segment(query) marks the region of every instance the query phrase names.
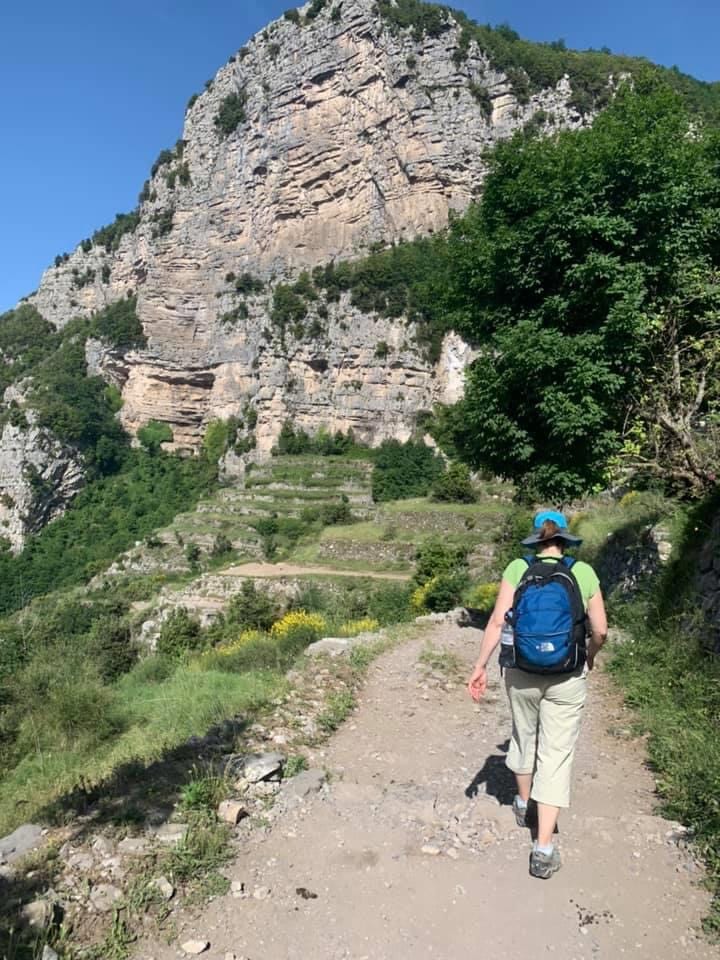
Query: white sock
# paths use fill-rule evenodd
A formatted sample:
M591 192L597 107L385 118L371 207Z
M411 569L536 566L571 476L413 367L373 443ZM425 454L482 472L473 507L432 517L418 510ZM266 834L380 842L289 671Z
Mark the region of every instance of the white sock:
M523 809L527 807L527 801L523 800L518 794L515 798L515 803L518 808Z
M550 856L553 852L555 846L551 843L545 846L539 845L536 841L535 846L535 850L545 855Z

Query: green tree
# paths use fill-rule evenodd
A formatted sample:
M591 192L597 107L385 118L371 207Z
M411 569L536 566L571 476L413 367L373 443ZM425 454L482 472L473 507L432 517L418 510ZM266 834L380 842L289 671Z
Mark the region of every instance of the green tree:
M410 440L403 444L396 440L387 440L382 443L376 454L372 477L372 495L375 502L422 496L427 494L435 480L443 470L442 459L432 450L423 443Z
M151 420L137 431L137 437L144 449L151 453L156 453L160 450L163 443L173 442L173 432L169 425L166 423L155 420Z
M619 451L630 413L640 404L676 448L685 442L663 426L664 418L677 424L687 411L677 399L698 398L698 386L706 384L694 415L709 412L718 395L712 387L717 360L709 318L717 304L718 226L720 219L720 135L693 122L678 97L665 87L637 81L635 91L625 86L591 129L536 140L521 134L495 152L481 203L453 225L449 240L450 277L447 304L456 330L483 347L469 373L465 398L441 418L440 430L468 463L518 480L527 494L566 500L607 482L608 468ZM687 353L701 339L696 373L683 393L665 395L670 418L659 417L647 386L662 380L662 347L671 333L678 340L678 356ZM712 469L689 467L701 486L711 482Z

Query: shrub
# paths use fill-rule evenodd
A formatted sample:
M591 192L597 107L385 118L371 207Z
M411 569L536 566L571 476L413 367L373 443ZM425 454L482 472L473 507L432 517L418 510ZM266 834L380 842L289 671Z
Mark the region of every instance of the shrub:
M141 348L145 346L147 342L142 325L137 315L135 297L128 297L111 304L100 311L92 315L87 331L87 335L106 341L119 349ZM103 266L103 278L107 268Z
M211 556L216 558L225 556L233 551L233 546L232 542L224 533L218 533L215 538L211 550Z
M186 544L185 551L185 556L188 562L191 566L195 566L199 562L201 555L200 547L194 543L190 542Z
M466 566L467 552L465 547L448 545L438 540L428 540L418 548L416 556L416 569L414 575L415 582L422 585L435 576L450 574Z
M422 496L428 493L435 479L442 471L443 467L441 458L422 442L408 441L403 444L396 440L387 440L382 443L375 456L375 462L372 477L372 495L375 502Z
M312 1L306 15L307 20L310 21L317 17L327 5L328 0L312 0Z
M151 420L144 426L139 429L137 433L137 437L142 446L150 453L156 453L160 450L163 443L168 443L173 441L173 432L169 425L166 423L155 420Z
M371 633L377 631L380 625L378 620L370 617L366 617L358 620L347 621L340 626L337 632L339 637L354 637L363 633Z
M203 439L203 451L209 463L216 464L234 443L238 432L239 422L236 417L231 417L226 420L216 419L208 422Z
M138 652L132 641L130 626L126 618L115 615L107 615L95 621L90 629L87 650L89 659L96 667L103 682L112 682L132 668L137 660Z
M140 214L138 209L126 214L118 213L114 222L95 231L92 236L93 245L102 246L109 252L115 251L119 248L122 238L125 234L134 232L140 221Z
M262 293L265 286L263 281L259 278L254 276L246 271L236 278L233 273L234 286L237 293L249 296Z
M22 717L17 734L17 747L21 755L42 750L72 750L82 745L88 748L107 740L122 729L123 721L110 689L102 684L93 665L86 659L82 659L76 652L56 648L35 658L16 680L15 700Z
M389 355L390 351L388 344L384 341L379 341L376 346L374 353L374 356L379 359L385 359Z
M162 625L157 644L157 650L159 654L175 658L181 658L190 653L200 651L204 645L204 640L201 627L198 620L190 616L186 608L178 606L169 616Z
M469 86L470 93L479 105L482 113L486 120L490 120L493 112L493 101L488 89L479 84L471 82Z
M297 25L301 23L301 17L298 10L294 8L292 8L285 11L283 15L284 19Z
M223 139L233 133L240 124L246 122L247 118L246 110L247 98L246 91L242 90L226 96L222 102L214 122L215 127Z
M471 482L469 469L465 464L452 463L446 472L438 476L432 487L431 494L431 500L439 502L456 502L471 503L477 500L476 492Z
M271 311L271 318L274 324L283 330L289 325L302 323L307 315L307 308L304 300L292 287L285 284L278 284L273 293L273 305Z
M324 618L319 614L306 612L302 610L288 612L278 621L273 624L270 631L271 639L282 642L290 640L306 645L320 638L326 626Z
M467 584L467 575L464 571L455 570L455 571L437 574L421 585L413 592L411 602L413 609L419 612L429 611L434 612L446 612L461 604L463 592Z
M174 151L169 149L163 149L158 156L151 168L151 177L155 176L162 166L171 164L175 158Z
M227 620L228 624L238 624L245 628L250 628L263 631L271 627L277 616L277 606L268 594L258 589L254 581L250 579L245 579L242 584L240 591L233 596L228 607Z
M494 607L499 588L496 582L483 583L478 584L468 591L465 598L467 606L487 614L491 613Z
M152 234L155 239L168 235L172 231L175 211L173 207L168 207L152 216L152 220L155 225Z

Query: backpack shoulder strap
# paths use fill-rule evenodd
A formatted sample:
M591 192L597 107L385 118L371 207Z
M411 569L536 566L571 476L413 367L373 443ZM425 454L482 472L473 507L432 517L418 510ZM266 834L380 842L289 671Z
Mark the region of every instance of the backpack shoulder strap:
M576 562L576 558L570 556L562 555L561 561L568 569L572 568Z

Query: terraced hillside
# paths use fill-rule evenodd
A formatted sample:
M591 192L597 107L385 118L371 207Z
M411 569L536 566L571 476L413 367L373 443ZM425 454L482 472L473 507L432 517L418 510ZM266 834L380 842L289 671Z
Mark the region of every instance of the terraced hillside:
M92 583L97 590L139 583L141 599L134 604L143 640L152 646L164 621L176 607L184 607L205 625L212 624L248 577L260 582L263 588L285 600L294 598L306 583L375 579L410 579L418 547L426 540L437 539L468 551L472 580L481 581L492 575L493 541L509 500L509 489L499 484L483 484L478 504L435 503L423 498L373 504L371 493L372 460L357 458L304 456L280 456L252 467L242 485L222 487L191 511L177 516L172 524L129 551Z

